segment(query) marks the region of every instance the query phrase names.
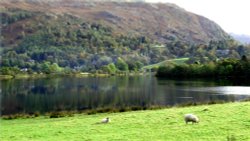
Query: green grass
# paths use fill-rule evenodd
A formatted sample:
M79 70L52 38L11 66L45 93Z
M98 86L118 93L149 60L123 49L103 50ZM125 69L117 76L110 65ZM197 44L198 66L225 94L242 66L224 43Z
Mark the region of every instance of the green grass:
M0 80L3 79L12 79L14 77L10 75L0 75Z
M143 69L149 69L156 68L162 65L169 64L184 64L185 62L186 61L190 58L178 58L176 59L172 59L163 61L156 64L149 65L142 68Z
M72 141L76 140L83 141L149 141L225 141L229 140L246 141L250 141L250 102L243 102L239 103L233 103L197 106L180 108L174 107L174 108L155 110L138 111L119 113L108 113L92 115L78 114L73 117L54 118L42 117L32 118L28 119L0 120L1 125L0 140L3 141L31 141L56 141L54 140L63 141ZM200 123L196 124L184 124L183 115L187 113L195 113L200 119ZM95 124L105 117L109 117L112 122L105 124Z

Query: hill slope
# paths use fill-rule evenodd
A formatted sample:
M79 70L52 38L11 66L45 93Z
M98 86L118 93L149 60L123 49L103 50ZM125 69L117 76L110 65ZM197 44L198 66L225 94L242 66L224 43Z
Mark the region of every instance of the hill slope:
M36 0L15 0L15 2L7 1L0 2L3 8L15 8L35 12L39 12L48 15L53 15L55 18L61 15L67 14L81 19L82 20L90 22L96 22L101 23L114 29L114 32L118 34L131 35L143 35L163 43L168 41L179 40L188 42L201 43L206 43L211 40L220 40L227 39L228 35L215 23L209 20L204 17L188 12L181 8L175 5L171 4L160 4L138 3L134 3L102 2L94 2L81 0L77 0L71 1L65 0L51 1L47 2Z
M57 67L67 68L85 71L93 71L101 69L107 65L114 63L118 70L136 70L145 65L156 63L170 58L196 56L196 50L210 49L213 59L215 54L212 49L218 45L206 48L202 46L198 47L193 45L207 44L211 41L222 41L230 38L217 24L205 18L189 12L173 4L159 4L119 2L105 2L85 0L76 0L72 1L66 0L3 0L0 1L1 19L1 34L0 38L2 59L1 66L11 67L26 68L36 71L49 72L48 69L53 71L62 70ZM197 55L201 56L207 52L199 51ZM226 48L225 43L220 43L220 48ZM110 68L103 68L106 70Z

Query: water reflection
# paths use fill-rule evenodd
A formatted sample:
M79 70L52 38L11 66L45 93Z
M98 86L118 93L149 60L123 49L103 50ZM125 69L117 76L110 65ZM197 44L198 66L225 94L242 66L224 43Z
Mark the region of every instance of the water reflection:
M219 86L217 87L209 87L195 88L189 89L192 91L206 92L211 93L219 94L224 95L249 95L250 97L250 87L242 86Z
M248 97L249 87L232 87L227 86L221 87L221 84L216 83L213 81L181 81L157 79L153 76L147 76L125 77L114 77L96 78L92 77L84 78L73 78L71 77L43 79L25 79L3 80L1 81L2 89L1 98L2 96L1 110L2 114L27 113L35 112L37 111L43 113L58 110L80 110L102 108L112 107L117 108L122 107L139 106L146 107L159 105L164 106L169 105L173 105L190 102L204 102L220 100L227 101L233 101ZM229 90L231 95L224 95L229 93Z

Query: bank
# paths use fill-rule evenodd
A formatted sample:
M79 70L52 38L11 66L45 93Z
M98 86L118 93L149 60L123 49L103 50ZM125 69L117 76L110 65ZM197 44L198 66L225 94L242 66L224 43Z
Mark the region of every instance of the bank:
M155 110L135 111L119 113L106 113L90 115L82 114L76 114L70 117L56 118L50 118L46 116L41 116L34 118L22 118L10 120L0 119L1 131L0 141L10 141L43 140L51 141L56 140L80 140L78 141L87 140L95 141L103 140L101 141L124 140L136 140L140 141L141 140L145 141L152 140L184 141L189 140L207 140L205 141L214 140L220 141L229 140L250 140L250 117L249 119L250 111L250 102L236 102L232 103L205 105L186 107L177 107ZM187 113L194 113L200 118L200 122L197 124L190 124L186 125L183 119L183 115ZM106 124L99 124L100 120L107 117L111 118L111 122Z

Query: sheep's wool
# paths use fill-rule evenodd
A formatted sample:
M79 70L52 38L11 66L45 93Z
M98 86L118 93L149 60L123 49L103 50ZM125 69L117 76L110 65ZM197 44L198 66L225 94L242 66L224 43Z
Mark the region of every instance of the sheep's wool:
M109 118L104 118L104 120L103 118L101 122L104 123L108 123L110 121Z
M186 114L184 117L185 122L188 123L188 122L197 123L199 122L199 119L196 115L192 114Z

